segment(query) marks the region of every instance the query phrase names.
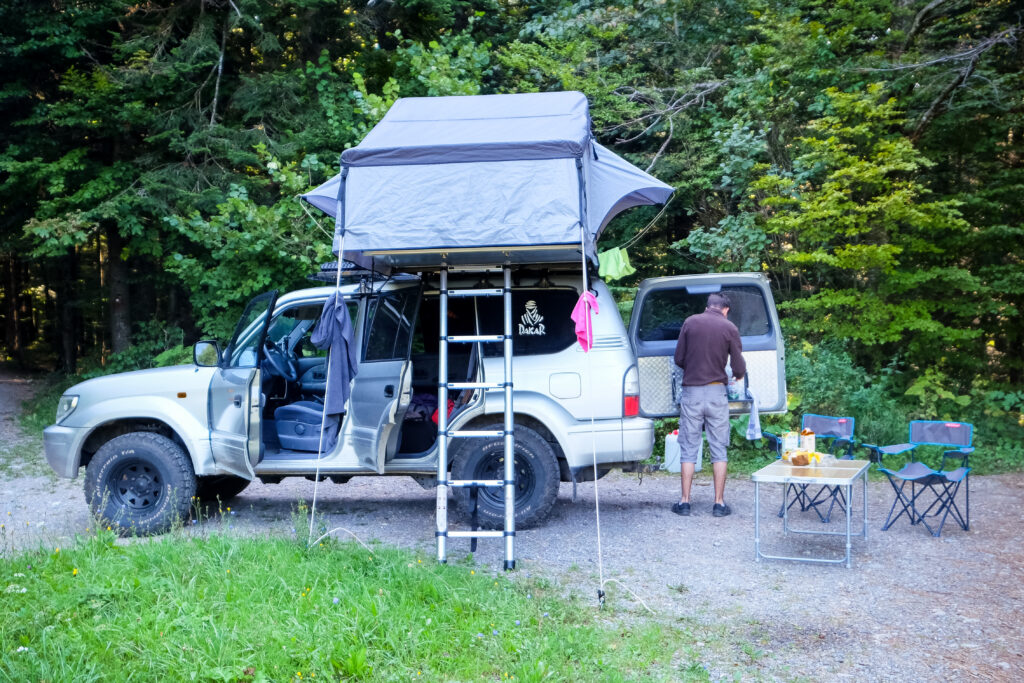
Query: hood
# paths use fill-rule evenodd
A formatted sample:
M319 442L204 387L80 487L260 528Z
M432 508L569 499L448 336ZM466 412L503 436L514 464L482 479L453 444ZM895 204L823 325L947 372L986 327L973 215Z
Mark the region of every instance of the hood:
M204 396L208 389L211 376L217 368L201 367L193 365L180 365L119 373L93 378L72 386L63 393L79 396L80 405L100 400L138 396L153 396L166 395L175 397L182 392L191 395L201 392Z

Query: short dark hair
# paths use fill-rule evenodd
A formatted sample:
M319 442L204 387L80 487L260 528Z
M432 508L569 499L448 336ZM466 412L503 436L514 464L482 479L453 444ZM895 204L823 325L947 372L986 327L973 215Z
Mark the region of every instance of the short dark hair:
M731 308L731 302L728 296L724 293L712 293L708 296L707 307L709 308L718 309Z

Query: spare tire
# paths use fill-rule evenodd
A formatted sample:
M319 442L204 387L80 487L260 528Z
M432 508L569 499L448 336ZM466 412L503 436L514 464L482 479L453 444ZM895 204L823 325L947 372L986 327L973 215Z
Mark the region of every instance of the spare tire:
M549 515L557 498L560 476L558 461L552 446L536 432L528 427L518 425L514 427L516 484L515 521L517 529L539 525ZM463 441L453 455L451 473L452 480L504 480L504 460L505 456L504 437L486 438L470 438ZM494 529L504 528L504 488L479 488L477 516L481 528ZM454 497L456 505L468 519L471 513L470 489L455 488ZM470 429L488 431L503 430L503 423L475 425Z

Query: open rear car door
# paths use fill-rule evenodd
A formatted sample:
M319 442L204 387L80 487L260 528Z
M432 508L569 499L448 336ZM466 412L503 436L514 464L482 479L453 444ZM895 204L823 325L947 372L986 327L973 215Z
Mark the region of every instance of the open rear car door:
M732 302L728 317L739 328L747 370L747 386L756 398L761 413L782 413L786 411L785 357L783 340L773 297L766 277L759 273L717 273L644 279L637 291L629 327L629 334L637 359L640 388L639 414L653 418L679 415L677 376L673 356L680 329L686 317L705 311L708 293L725 292ZM734 414L745 413L750 403L732 402L729 409Z
M364 308L363 339L359 371L353 381L348 413L342 426L341 440L356 451L359 464L367 470L383 473L385 460L397 450L400 427L412 395L412 365L410 359L412 336L421 296L421 285L418 280L407 285L373 295Z

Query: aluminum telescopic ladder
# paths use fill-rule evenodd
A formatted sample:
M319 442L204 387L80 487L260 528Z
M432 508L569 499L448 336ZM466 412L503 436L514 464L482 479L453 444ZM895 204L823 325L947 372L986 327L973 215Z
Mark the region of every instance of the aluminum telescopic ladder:
M443 265L440 274L440 324L438 388L438 443L439 451L437 477L436 530L438 562L447 562L447 538L471 538L471 551L475 551L477 538L504 538L505 546L504 569L514 570L515 505L514 428L513 412L511 267L507 264L501 268L470 268L455 270ZM502 480L453 480L449 478L449 463L448 450L452 439L467 438L489 438L504 437L504 472ZM474 502L480 489L504 487L504 530L449 530L447 508L448 488L469 488ZM450 430L448 424L448 400L449 390L479 390L504 389L504 421L502 430ZM474 381L448 382L448 344L503 343L504 377L502 382ZM448 301L449 297L501 297L503 301L504 334L448 335ZM503 288L448 289L448 272L503 273ZM484 354L478 353L481 368Z

